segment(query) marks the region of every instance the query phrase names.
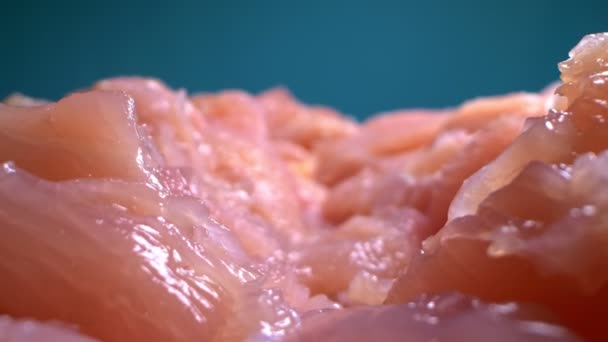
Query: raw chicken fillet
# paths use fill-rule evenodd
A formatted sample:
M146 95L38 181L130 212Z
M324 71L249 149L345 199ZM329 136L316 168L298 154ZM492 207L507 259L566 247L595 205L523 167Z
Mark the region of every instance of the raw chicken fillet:
M603 341L608 311L608 34L587 35L570 53L570 59L560 64L562 84L538 93L518 93L469 101L458 107L439 111L413 110L382 113L360 124L326 107L303 105L282 88L254 95L239 91L189 95L183 90L172 90L156 79L129 77L102 80L87 90L71 94L55 103L14 94L0 105L0 342L174 341Z

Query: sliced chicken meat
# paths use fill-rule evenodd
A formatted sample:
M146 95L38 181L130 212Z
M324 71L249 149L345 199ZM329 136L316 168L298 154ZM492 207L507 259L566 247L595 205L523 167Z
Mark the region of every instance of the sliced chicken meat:
M608 33L587 36L560 65L563 83L535 94L521 93L472 100L456 108L440 110L410 110L382 113L360 124L326 107L303 105L281 88L254 95L235 90L190 96L183 90L174 91L156 79L126 77L101 80L90 89L70 94L55 103L15 94L0 105L0 342L55 341L388 341L550 341L603 340L603 317L608 316L608 229L608 63Z

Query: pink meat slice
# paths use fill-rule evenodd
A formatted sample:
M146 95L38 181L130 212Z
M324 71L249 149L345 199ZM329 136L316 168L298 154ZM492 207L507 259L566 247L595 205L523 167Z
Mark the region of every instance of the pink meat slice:
M268 138L267 115L267 109L252 96L242 91L224 91L217 94L202 94L191 97L191 100L195 107L199 109L202 115L211 122L227 130L231 131L235 135L248 139L257 144L263 144L267 142Z
M454 289L492 301L511 300L538 303L550 309L559 316L561 322L589 340L597 340L603 333L603 319L608 313L608 279L604 271L608 265L606 224L608 180L608 140L606 135L608 108L605 104L608 91L608 68L604 62L608 45L607 35L594 35L586 38L571 54L571 59L561 65L564 84L556 91L565 96L566 106L553 110L543 117L530 120L527 128L501 156L469 179L452 205L452 220L435 236L426 241L424 251L414 259L405 273L397 280L387 300L392 303L406 301L422 293L440 293Z
M314 293L324 294L334 298L339 298L340 302L351 305L356 304L379 304L383 302L394 278L396 278L418 249L423 237L428 236L428 220L422 215L414 210L387 209L372 216L358 216L354 217L330 232L326 232L294 248L289 255L289 260L297 266L300 271L300 280Z
M132 98L123 93L97 91L73 95L55 105L15 109L7 106L0 108L6 132L23 134L11 141L1 157L14 161L3 164L0 179L0 278L0 292L13 294L0 302L0 312L43 320L58 320L75 325L87 334L105 341L175 341L210 340L227 335L244 337L260 328L261 321L270 326L292 316L292 309L269 290L253 284L260 275L232 232L212 218L209 211L199 198L193 196L179 170L162 167L164 160L152 158L157 154L142 152L152 145L137 125ZM52 148L44 151L56 154L63 163L55 164L49 159L20 156L17 152L44 145L45 137ZM247 319L258 317L249 323L233 312L249 312ZM69 143L69 139L82 139L82 144ZM81 125L72 126L70 116Z
M444 118L438 113L405 111L405 112L385 114L371 120L363 125L357 133L344 139L322 143L316 149L319 159L319 165L316 176L321 183L333 185L354 175L366 165L375 162L378 157L409 151L424 145L432 140L439 130Z
M424 213L431 222L434 232L445 224L449 206L464 180L495 159L520 133L526 116L533 110L540 110L545 101L539 96L515 94L510 97L517 106L502 98L491 100L479 100L464 106L462 110L442 119L444 130L433 136L432 140L414 150L370 164L355 175L344 180L329 190L327 199L323 204L323 215L329 222L340 223L354 215L367 215L378 208L387 206L414 209ZM480 119L472 114L476 110L484 123L480 124ZM495 107L489 106L493 101L497 102ZM531 109L529 101L535 105ZM540 115L540 111L533 114Z
M75 324L84 332L106 341L140 340L153 341L208 339L218 332L230 311L230 303L245 280L232 273L248 273L235 265L231 266L229 253L223 250L225 232L206 218L196 203L183 199L163 199L154 191L144 186L120 182L103 184L81 181L65 183L48 183L16 169L5 163L0 183L1 250L0 255L1 292L13 295L0 303L0 311L19 317L31 317L44 320L56 319ZM190 228L181 232L174 224Z
M145 163L150 163L149 154L143 142L144 137L137 126L133 100L124 94L108 92L72 94L57 103L39 106L17 107L0 104L0 159L13 161L23 168L35 173L41 177L52 180L62 180L76 178L118 178L144 182L148 180L149 176L144 169Z
M538 160L557 165L561 163L569 164L580 154L588 152L598 153L606 149L608 145L605 135L607 110L606 93L608 87L605 83L607 67L604 61L606 57L607 34L588 35L570 53L571 58L560 64L563 83L556 91L558 97L557 106L542 118L531 119L525 132L493 163L489 165L465 183L450 209L450 219L473 213L478 204L490 193L511 181L530 161Z
M282 88L276 88L263 93L258 96L260 103L267 109L268 127L269 133L274 140L291 142L307 149L311 149L324 142L344 139L359 130L355 122L329 108L320 106L307 106L300 103L286 90Z
M156 80L137 78L118 78L100 81L95 87L106 90L123 91L144 105L136 107L141 119L160 151L167 166L185 170L192 193L205 201L215 219L234 230L249 253L256 256L267 257L278 249L282 249L288 240L298 240L304 229L301 216L302 206L295 195L296 187L294 180L270 143L264 129L259 122L263 117L261 106L250 97L241 93L220 94L195 97L196 106L181 92L175 93ZM249 119L240 122L236 119L237 111L229 110L230 106L239 108L238 112Z

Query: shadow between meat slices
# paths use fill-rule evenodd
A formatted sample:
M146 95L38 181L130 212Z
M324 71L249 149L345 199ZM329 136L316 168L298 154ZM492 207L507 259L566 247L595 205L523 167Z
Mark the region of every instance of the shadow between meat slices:
M486 304L476 299L458 294L448 294L437 296L422 296L406 304L348 308L343 310L329 310L304 316L301 327L286 338L288 342L303 341L353 342L362 341L409 341L413 342L434 341L551 341L579 341L576 337L563 328L543 321L551 318L540 310L512 303L498 304Z

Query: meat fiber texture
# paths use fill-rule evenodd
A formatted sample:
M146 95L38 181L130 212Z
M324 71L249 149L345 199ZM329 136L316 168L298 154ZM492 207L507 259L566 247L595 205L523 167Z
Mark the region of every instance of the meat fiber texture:
M382 113L360 124L327 107L303 105L282 88L255 95L237 91L193 95L170 89L158 80L133 77L107 79L53 103L14 94L0 106L0 342L51 341L545 341L604 340L604 321L608 313L608 64L608 34L587 35L560 66L562 83L539 93L519 93L472 100L456 108L438 111L411 110Z

